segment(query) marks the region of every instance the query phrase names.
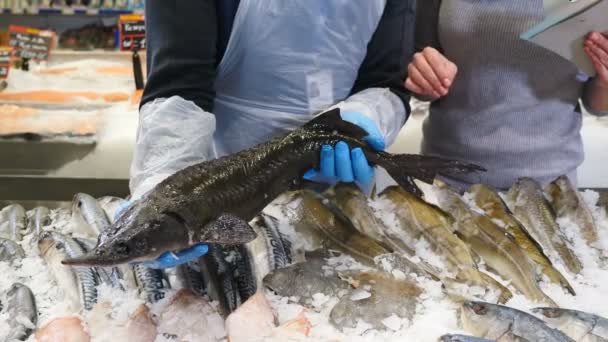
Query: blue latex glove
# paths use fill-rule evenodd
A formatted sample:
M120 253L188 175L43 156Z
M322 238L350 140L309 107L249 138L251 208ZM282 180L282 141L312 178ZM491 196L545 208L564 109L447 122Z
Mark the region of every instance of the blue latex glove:
M350 149L346 142L340 141L333 147L329 145L324 145L321 150L320 165L320 170L311 169L305 173L304 178L308 180L333 184L339 182L354 182L365 191L369 191L374 179L374 168L370 166L361 148ZM384 137L373 120L363 114L356 112L342 112L341 116L343 120L353 123L362 128L370 134L363 139L372 147L377 150L384 150L385 146Z
M140 263L144 266L156 269L171 268L197 259L204 255L208 252L208 246L205 244L197 244L183 250L176 252L167 251L154 260L145 261ZM131 206L132 202L126 201L120 204L114 216L115 221L127 208Z

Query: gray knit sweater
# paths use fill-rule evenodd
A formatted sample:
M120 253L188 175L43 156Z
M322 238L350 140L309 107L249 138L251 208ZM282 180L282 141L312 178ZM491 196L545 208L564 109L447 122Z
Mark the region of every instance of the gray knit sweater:
M574 178L584 156L580 131L582 118L577 106L584 85L576 67L559 56L519 39L519 34L543 19L543 0L419 0L417 35L419 47L430 45L438 48L458 66L458 75L448 96L432 104L429 116L424 124L423 153L473 162L488 169L487 173L466 175L453 180L460 187L480 182L507 189L518 177L529 176L545 184L560 175L567 174Z

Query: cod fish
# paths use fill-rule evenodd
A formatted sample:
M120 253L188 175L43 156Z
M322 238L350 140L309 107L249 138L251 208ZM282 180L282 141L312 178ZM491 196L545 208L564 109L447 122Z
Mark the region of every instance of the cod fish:
M315 236L319 244L317 248L329 249L338 251L344 254L349 255L360 262L369 266L375 266L374 258L380 255L390 253L391 251L372 239L357 231L348 220L341 216L338 216L323 203L324 199L319 195L311 191L300 191L296 196L300 198L299 212L298 216L300 220L296 224L296 231L304 235Z
M468 192L472 194L474 202L479 208L483 209L485 213L495 221L501 222L504 226L505 232L514 238L516 243L535 264L539 267L541 272L553 283L560 285L572 295L576 295L575 291L568 281L552 264L550 260L545 254L541 246L530 235L526 230L510 213L506 205L497 193L486 185L477 184L470 187Z
M158 334L175 341L225 341L226 333L224 327L224 321L215 309L202 297L186 289L180 289L173 297L169 299L169 303L160 315L159 322L157 329Z
M550 327L541 320L525 312L504 306L481 302L470 301L464 303L461 310L461 319L464 329L475 336L494 339L507 342L514 341L520 341L573 342L573 340L558 330Z
M367 198L363 192L355 184L340 183L324 193L324 195L331 203L323 202L336 216L342 218L343 221L349 221L356 230L362 234L372 239L380 245L393 252L401 253L399 264L405 266L404 272L409 273L413 272L421 276L429 276L437 280L437 275L440 272L432 266L424 262L419 261L415 262L411 259L416 255L414 251L400 239L389 236L391 230L387 227L376 217L368 203Z
M577 274L582 270L582 265L580 261L569 247L567 243L566 238L556 222L555 215L549 205L543 194L542 190L537 182L529 178L521 178L512 186L507 195L506 201L509 208L526 229L532 236L542 246L544 251L549 251L549 256L558 257L570 272Z
M313 298L315 294L320 293L332 297L341 297L351 290L349 284L341 279L338 275L330 271L324 271L325 259L318 257L314 257L302 263L297 263L293 265L273 271L266 276L263 281L265 286L279 295L283 297L297 297L300 304L312 308Z
M573 310L554 308L535 308L530 311L543 317L540 317L547 322L549 326L560 330L576 341L585 342L603 342L608 341L608 319L589 313Z
M37 236L43 232L43 227L48 225L51 223L50 216L50 210L46 207L40 206L33 209L32 210L30 215L28 219L27 233L33 233Z
M7 311L9 330L4 340L6 342L11 342L17 340L23 341L27 339L36 327L38 315L34 296L31 290L26 286L19 283L14 283L6 294L7 302Z
M80 266L66 267L60 264L61 259L78 257L84 254L83 248L74 240L70 237L56 232L45 232L39 237L38 246L41 255L51 270L59 286L63 288L72 304L74 309L80 307L75 303L80 303L85 310L90 310L97 301L97 292L96 285L98 285L97 274L92 268Z
M403 231L413 239L423 238L430 244L433 251L441 257L448 268L454 272L456 282L465 282L471 285L476 285L499 293L499 302L504 303L512 297L512 293L506 288L492 278L478 270L474 257L468 246L452 232L452 225L454 219L440 209L394 186L385 189L380 195L380 199L390 203ZM451 288L452 278L440 275L443 283Z
M324 195L330 202L332 206L336 208L334 212L338 211L348 218L356 229L361 233L369 237L386 246L396 252L405 253L411 255L416 253L406 245L389 238L386 234L388 230L373 213L373 209L369 206L367 197L357 186L351 183L340 183L325 192Z
M456 220L456 235L466 242L476 254L483 258L487 266L504 279L509 280L513 286L530 300L553 306L558 306L552 299L542 292L536 280L536 272L530 260L516 243L515 239L495 224L486 216L472 211L459 195L447 186L438 187L436 192L440 207L453 215Z
M601 249L598 245L598 235L594 220L590 209L580 195L577 189L573 187L567 176L560 176L547 186L546 190L551 200L551 204L558 218L566 218L579 227L582 236L588 246L593 248L601 254Z
M0 238L0 261L10 261L25 258L25 252L21 246L17 243L9 239Z
M25 209L21 205L17 204L13 204L3 208L0 212L0 238L10 239L14 241L21 241L23 237L23 232L27 225L27 219Z
M396 279L388 273L380 272L363 272L357 273L349 272L341 275L342 279L347 279L351 285L362 292L353 292L349 295L342 296L340 300L333 308L330 314L330 323L339 329L356 327L360 319L371 325L376 329L387 329L382 321L394 315L411 320L415 313L418 299L423 291L413 281Z
M492 342L496 340L490 340L488 339L471 336L454 334L448 334L441 336L439 339L440 342Z
M108 230L110 226L109 220L104 211L95 198L87 194L81 193L77 193L74 197L72 203L72 216L78 221L82 220L91 227L96 236L104 237L104 235L99 235L103 232Z
M370 163L383 167L400 185L420 195L420 191L413 182L413 177L431 183L438 173L472 172L483 169L471 164L418 155L393 155L383 152L374 151L363 139L368 133L356 125L341 120L339 108L316 117L304 126L289 133L232 155L186 167L167 178L127 209L111 228L104 232L96 249L84 257L66 260L65 264L92 265L108 265L152 259L167 251L181 250L197 243L212 243L234 245L247 243L257 237L248 222L281 193L301 186L301 179L306 171L318 165L320 151L323 145L346 141L351 148L361 147Z

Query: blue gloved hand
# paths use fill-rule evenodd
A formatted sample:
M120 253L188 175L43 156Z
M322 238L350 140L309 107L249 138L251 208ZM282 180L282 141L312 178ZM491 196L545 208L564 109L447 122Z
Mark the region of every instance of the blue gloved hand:
M311 169L305 173L304 178L308 180L333 184L339 182L354 182L365 191L368 191L374 179L374 168L370 166L361 148L350 149L346 142L341 141L336 144L335 148L329 145L324 145L321 151L320 166L320 170ZM377 150L384 150L385 146L384 138L374 121L370 118L358 112L343 112L341 115L342 119L357 125L369 133L363 140L367 142L371 147Z
M141 262L140 264L144 266L156 269L171 268L197 259L204 255L208 252L208 245L200 243L202 244L197 244L181 251L176 252L168 251L164 253L157 258L152 260ZM132 202L126 201L119 205L114 217L115 221L127 208L131 206Z

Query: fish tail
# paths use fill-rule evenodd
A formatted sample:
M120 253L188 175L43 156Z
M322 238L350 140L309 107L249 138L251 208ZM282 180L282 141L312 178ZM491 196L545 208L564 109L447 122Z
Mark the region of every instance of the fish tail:
M437 157L406 154L398 154L394 155L384 152L367 152L366 156L371 163L378 165L384 168L397 183L406 190L421 197L422 193L413 180L418 179L424 182L432 184L438 174L446 175L462 173L469 173L479 171L486 171L486 169L476 165L462 161L445 159Z
M549 265L543 269L543 273L548 277L550 281L561 286L566 290L572 295L575 297L576 293L574 289L566 278L556 269L551 265Z

